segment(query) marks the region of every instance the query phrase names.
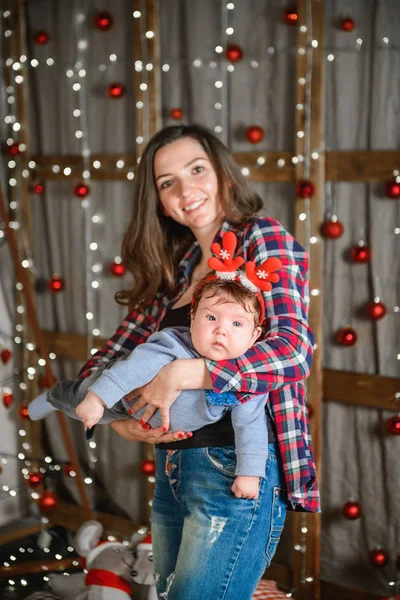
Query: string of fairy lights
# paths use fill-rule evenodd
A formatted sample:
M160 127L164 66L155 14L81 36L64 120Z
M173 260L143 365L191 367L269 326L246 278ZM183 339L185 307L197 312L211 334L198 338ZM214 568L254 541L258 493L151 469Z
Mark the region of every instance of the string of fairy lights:
M65 72L76 100L72 113L78 124L74 134L81 142L81 153L83 168L81 173L83 194L75 194L82 199L81 203L85 216L85 245L88 250L86 268L87 284L86 288L89 352L94 353L94 338L102 334L97 322L96 294L101 288L101 276L103 269L98 225L103 223L104 216L92 211L91 182L104 169L114 169L117 178L122 175L130 181L134 180L136 166L134 159L130 165L124 156L111 165L109 160L93 158L89 145L87 72L94 67L105 73L114 63L130 62L110 53L109 62L93 67L86 63L88 46L84 28L89 24L81 6L76 15L77 61L73 67L68 67ZM25 144L17 141L23 127L17 117L18 107L16 101L15 86L26 83L28 68L35 69L40 65L50 68L61 67L57 60L43 55L29 60L26 56L8 57L4 60L12 82L6 89L9 114L5 116L5 122L9 127L9 135L6 141L10 158L8 165L10 175L8 183L11 190L10 210L14 216L9 226L18 231L23 254L22 266L30 270L34 275L38 274L25 233L21 228L18 216L18 168L22 177L41 184L40 179L42 166L31 160L25 165L22 158L26 148ZM228 135L229 113L229 87L228 78L235 70L235 62L223 56L234 34L235 3L222 4L222 21L221 43L214 48L219 60L197 57L192 60L182 59L197 69L212 68L216 74L214 86L218 94L214 106L217 116L214 131L226 140ZM276 168L284 169L304 162L304 178L309 179L311 161L322 159L324 148L311 148L311 86L313 53L319 46L319 41L312 35L312 17L308 0L306 24L297 23L306 37L305 45L296 50L307 57L306 75L299 84L305 86L305 102L297 105L296 109L304 114L304 129L297 130L296 137L304 142L304 152L292 154L287 165L287 154L276 160ZM155 67L150 58L146 41L153 38L156 33L146 30L145 23L146 2L141 0L141 10L133 13L133 19L140 19L141 35L141 59L134 62L134 70L141 75L140 89L144 96L136 104L137 110L143 111L144 134L136 138L139 157L141 148L148 139L149 109L148 95L150 83L148 75ZM23 344L26 350L35 353L35 344L24 339L24 325L22 321L25 310L22 297L15 310L22 317L16 325L16 333L13 340L16 344ZM301 583L312 582L306 571L307 527L302 519L300 543L293 548L302 554L301 565ZM298 219L306 223L308 244L317 244L320 240L318 233L310 231L310 193L305 199L305 210L298 215ZM12 379L20 379L19 388L23 391L27 389L23 377L33 381L40 370L31 366L10 375ZM49 165L53 173L63 178L76 176L75 165ZM254 164L242 167L242 174L251 177L252 169L262 167L266 162L266 158L261 151ZM23 463L22 474L25 480L30 477L32 462L22 451L17 457ZM178 59L161 63L161 73L166 77L171 74ZM264 57L240 57L239 60L247 60L251 69L257 69ZM47 456L45 460L50 471L62 471L62 462L50 463L54 460ZM348 48L339 52L361 51L366 47L361 38L357 37L354 49ZM374 302L380 300L379 280L374 276ZM20 488L3 486L3 492L10 496L18 495ZM332 206L333 213L327 220L338 222L337 207ZM325 59L331 64L336 58L337 54L330 50ZM386 36L382 39L383 47L394 47ZM394 183L400 183L400 171L393 171ZM4 29L5 39L13 35L12 27ZM5 21L12 16L11 11L3 11L3 17ZM270 57L278 50L271 45L267 50ZM116 256L113 265L120 265L124 275L121 259ZM29 442L23 441L23 450L30 451ZM19 432L21 438L26 438L26 432L22 427ZM16 282L17 293L22 291L22 283ZM311 295L319 296L319 289L311 289ZM259 131L253 131L254 138L265 134ZM92 440L88 445L93 451L97 446ZM94 465L97 459L93 453L89 460ZM400 227L396 226L393 231L395 236L400 233ZM30 495L37 500L38 493L33 490ZM8 458L0 452L2 464ZM152 473L148 477L149 482L154 483L154 477ZM38 359L38 367L43 367L43 359ZM93 478L87 477L84 481L89 485ZM389 586L398 586L398 582L390 581ZM392 312L399 313L397 303ZM53 352L48 358L55 360L56 356ZM11 388L3 388L3 392L10 393ZM39 467L38 472L46 471L46 467ZM5 232L0 228L0 241ZM178 122L183 116L182 109L179 115ZM295 589L286 595L292 596ZM263 129L258 122L256 127Z

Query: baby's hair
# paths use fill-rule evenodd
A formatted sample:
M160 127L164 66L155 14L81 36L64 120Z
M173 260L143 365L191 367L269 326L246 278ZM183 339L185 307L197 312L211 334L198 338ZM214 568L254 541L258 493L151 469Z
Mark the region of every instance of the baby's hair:
M255 315L255 327L262 326L260 322L261 310L259 299L255 293L243 286L240 282L232 280L216 279L211 279L207 281L209 274L198 283L193 294L190 315L192 320L194 318L200 301L203 296L207 298L214 298L225 297L227 302L231 301L239 303L248 313L254 311Z

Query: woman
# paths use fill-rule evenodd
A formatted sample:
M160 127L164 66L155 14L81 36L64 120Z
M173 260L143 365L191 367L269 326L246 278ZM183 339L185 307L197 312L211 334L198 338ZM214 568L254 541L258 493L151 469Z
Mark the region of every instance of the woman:
M249 600L279 543L287 509L319 511L319 499L305 404L303 381L309 374L314 339L307 323L308 296L307 257L303 249L277 221L256 216L262 205L261 199L250 187L228 149L210 132L200 125L166 127L153 137L145 149L138 169L131 220L124 238L122 252L123 262L133 275L135 288L117 293L117 301L130 307L131 311L112 338L82 369L83 377L121 353L127 354L153 332L168 326L188 325L190 300L196 283L206 272L212 241L220 242L224 231L231 230L238 236L237 254L260 265L269 256L278 256L283 263L279 282L265 298L268 334L238 359L217 362L205 359L177 360L163 368L149 384L131 394L137 409L147 405L141 425L134 420L112 423L113 428L126 439L156 443L157 474L152 511L152 526L155 576L159 598L171 600ZM269 393L268 411L269 455L257 500L237 500L230 490L235 469L235 455L230 417L195 432L167 433L166 427L148 431L147 420L158 409L167 425L169 408L182 389L209 389L235 392L236 402L250 401L253 393Z

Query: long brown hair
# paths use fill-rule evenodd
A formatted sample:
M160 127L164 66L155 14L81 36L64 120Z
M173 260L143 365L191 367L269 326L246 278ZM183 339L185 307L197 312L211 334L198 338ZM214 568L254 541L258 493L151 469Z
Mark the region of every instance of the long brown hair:
M118 291L115 296L117 303L132 308L139 302L151 300L160 290L171 294L175 284L175 269L183 256L195 239L190 229L165 216L162 211L154 176L154 158L157 151L166 145L186 137L192 138L200 144L206 153L217 175L220 198L225 217L235 225L241 225L256 215L262 206L262 201L258 194L251 188L229 150L213 133L203 126L192 124L165 127L151 138L144 151L137 170L131 218L123 238L121 255L123 263L133 276L134 288Z

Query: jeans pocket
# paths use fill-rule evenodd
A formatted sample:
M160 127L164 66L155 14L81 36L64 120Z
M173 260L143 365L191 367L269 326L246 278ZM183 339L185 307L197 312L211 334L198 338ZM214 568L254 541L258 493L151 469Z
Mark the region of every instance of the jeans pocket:
M205 453L208 460L211 465L218 471L228 476L233 478L235 477L236 461L236 454L234 446L227 446L225 447L209 447L205 448Z
M270 563L275 553L282 534L286 516L287 508L287 498L286 491L278 487L273 487L273 497L271 511L271 523L269 536L266 548L266 556L268 560L268 566Z

